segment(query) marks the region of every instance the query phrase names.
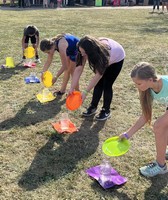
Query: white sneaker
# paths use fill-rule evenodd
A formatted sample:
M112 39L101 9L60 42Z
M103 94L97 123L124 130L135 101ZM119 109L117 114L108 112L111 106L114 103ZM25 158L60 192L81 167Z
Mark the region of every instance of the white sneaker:
M21 63L24 63L26 60L27 59L23 57L21 61Z
M156 161L154 162L149 164L143 167L142 167L139 169L141 174L147 177L153 177L159 174L164 174L168 172L168 170L166 164L163 168L159 166L157 162Z
M35 60L35 63L41 63L40 59L39 58Z
M166 149L166 154L165 157L167 161L168 159L168 149Z

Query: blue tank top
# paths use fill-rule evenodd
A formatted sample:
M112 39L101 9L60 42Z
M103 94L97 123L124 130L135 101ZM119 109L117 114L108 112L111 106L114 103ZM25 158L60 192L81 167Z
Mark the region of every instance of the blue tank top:
M151 93L153 97L153 99L159 102L168 106L168 77L167 75L164 75L160 76L162 80L162 88L159 93L155 93L151 88Z
M71 60L74 61L76 60L77 50L77 43L79 42L79 38L76 37L70 34L65 34L64 37L68 43L68 46L66 50L66 54L69 58L70 57ZM55 49L59 52L58 46L59 40L56 41L56 45L57 49Z

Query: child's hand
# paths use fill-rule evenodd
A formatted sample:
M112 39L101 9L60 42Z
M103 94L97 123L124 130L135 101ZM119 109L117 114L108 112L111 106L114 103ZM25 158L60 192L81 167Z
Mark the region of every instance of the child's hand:
M119 135L119 140L122 140L124 138L128 140L129 138L128 134L125 132Z
M84 92L82 92L82 104L86 98L86 93Z
M67 96L71 95L73 93L74 89L71 89L71 87L67 94Z
M57 81L57 77L53 77L52 81L52 85Z

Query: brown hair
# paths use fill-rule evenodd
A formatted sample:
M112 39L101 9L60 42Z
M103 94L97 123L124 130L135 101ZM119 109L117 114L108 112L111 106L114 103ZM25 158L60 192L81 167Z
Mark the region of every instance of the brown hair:
M131 73L131 78L137 78L141 80L146 80L150 78L152 78L154 82L157 81L157 75L156 75L154 67L150 64L146 62L141 62L137 64L136 64L133 69ZM149 124L151 124L152 112L152 107L153 97L152 97L150 89L145 90L147 91L139 91L141 107L142 107L142 112L145 117L145 118Z
M102 43L97 39L91 36L90 36L87 35L80 39L80 40L78 43L78 49L79 51L79 47L83 48L86 53L88 57L88 59L89 65L93 72L96 72L96 70L102 75L108 66L109 56L110 58L110 56L108 51L110 47ZM77 59L77 66L80 65L82 65L83 59L83 58L80 52L78 52Z
M44 51L49 50L51 49L55 42L55 41L59 40L64 37L65 34L63 33L64 34L59 34L56 36L50 39L43 39L40 43L40 50L44 52Z
M29 25L26 27L25 34L28 35L34 35L35 34L37 30L35 26L31 25Z

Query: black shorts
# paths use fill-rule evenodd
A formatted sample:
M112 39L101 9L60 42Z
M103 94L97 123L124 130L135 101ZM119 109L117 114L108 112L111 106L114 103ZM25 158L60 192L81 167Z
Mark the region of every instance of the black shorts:
M35 36L29 37L31 36L26 36L25 41L26 45L27 44L29 43L29 39L30 39L32 44L36 44L36 37Z
M165 109L168 110L168 107Z

